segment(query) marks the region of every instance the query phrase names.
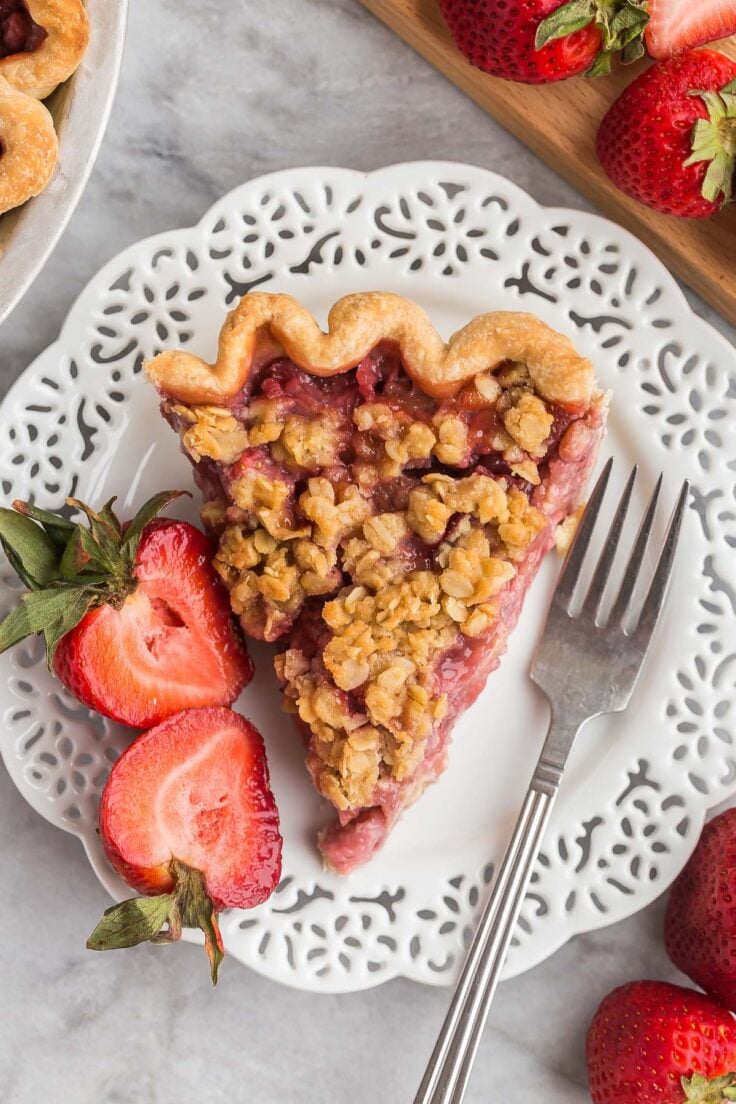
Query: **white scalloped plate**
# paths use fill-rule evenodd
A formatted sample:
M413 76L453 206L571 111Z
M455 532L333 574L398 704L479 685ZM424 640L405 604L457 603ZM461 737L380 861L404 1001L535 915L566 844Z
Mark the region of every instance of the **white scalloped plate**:
M695 488L668 611L630 710L589 726L578 741L509 960L508 975L527 970L576 934L614 922L644 907L672 881L693 848L707 809L736 793L734 734L736 655L732 627L736 598L727 567L736 542L735 479L721 431L736 420L736 355L730 346L691 312L672 278L646 248L619 227L588 213L541 208L501 176L459 164L421 163L394 166L368 176L334 168L299 169L252 181L223 198L195 228L165 233L135 245L102 269L78 299L58 340L23 375L4 401L0 459L3 499L31 496L49 506L72 492L95 503L116 492L125 513L162 486L191 487L191 470L157 411L156 396L140 375L141 361L163 347L182 345L211 356L225 310L255 285L292 293L324 319L331 302L349 291L377 288L401 292L422 304L446 336L478 312L496 308L531 310L571 336L615 394L605 452L616 454L620 479L635 460L641 466L641 502L661 469L670 498L684 476ZM315 828L327 814L306 780L300 743L280 708L267 647L253 647L258 673L239 705L265 733L286 844L284 881L270 902L249 913L228 912L221 921L229 953L267 976L298 988L331 992L359 990L399 975L438 985L453 980L467 933L510 829L544 734L547 709L526 678L529 660L557 569L551 557L532 591L507 657L479 700L457 725L448 772L404 818L377 859L345 880L322 872L313 845ZM48 676L35 641L2 658L3 757L21 793L45 818L81 838L96 874L115 898L128 892L106 866L95 831L97 802L109 765L131 737L127 731L82 709ZM98 918L79 916L80 942Z

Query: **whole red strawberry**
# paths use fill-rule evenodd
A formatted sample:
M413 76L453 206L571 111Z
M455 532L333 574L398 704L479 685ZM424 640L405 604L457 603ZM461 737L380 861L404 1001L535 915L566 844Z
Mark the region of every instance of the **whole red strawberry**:
M561 80L586 72L594 76L609 70L612 51L627 50L626 61L643 53L641 35L648 18L645 0L473 0L439 0L439 4L457 47L473 65L493 75L513 81L536 84Z
M736 1009L736 808L719 815L706 826L691 857L672 887L665 916L665 942L667 951L674 964L697 984L730 1009Z
M736 62L715 51L697 50L656 65L642 74L619 96L602 121L597 138L597 152L605 172L622 191L657 211L689 218L707 217L716 213L732 198L736 168Z
M107 910L86 944L90 949L106 950L133 946L145 941L162 942L178 940L183 926L203 929L215 983L223 952L216 913L227 907L247 909L265 901L280 879L282 843L277 810L271 790L263 740L252 724L227 708L202 708L181 712L139 737L114 765L100 801L100 833L108 860L129 885L147 896L126 901Z
M736 1023L725 1009L704 995L677 986L655 981L640 981L625 985L613 991L599 1006L588 1031L586 1053L590 1093L594 1104L683 1104L688 1101L710 1104L736 1099Z
M25 503L14 502L15 511L0 509L0 539L9 559L28 588L19 605L0 625L0 652L35 632L44 634L49 664L60 679L83 704L127 725L145 728L189 707L231 704L252 676L252 665L233 623L227 595L211 565L211 548L205 535L188 523L154 517L179 492L165 492L146 503L129 526L123 528L112 510L112 500L97 513L73 499L68 502L87 515L89 528Z

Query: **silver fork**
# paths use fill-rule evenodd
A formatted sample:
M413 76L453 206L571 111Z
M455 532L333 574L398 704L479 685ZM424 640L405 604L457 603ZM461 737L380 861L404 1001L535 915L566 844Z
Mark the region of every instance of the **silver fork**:
M549 731L505 857L479 925L414 1104L462 1104L477 1049L532 873L575 737L586 721L602 714L622 711L627 707L665 601L690 486L684 482L646 595L637 612L631 607L652 530L662 483L660 476L636 536L617 595L606 615L606 587L619 545L637 473L634 467L618 504L583 603L579 607L574 598L613 467L609 459L595 487L562 570L531 670L531 678L545 693L552 707Z

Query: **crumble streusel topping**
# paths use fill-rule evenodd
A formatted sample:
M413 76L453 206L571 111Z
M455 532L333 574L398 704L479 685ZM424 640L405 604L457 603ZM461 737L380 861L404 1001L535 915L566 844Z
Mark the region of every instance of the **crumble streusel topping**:
M242 523L228 525L222 533L214 564L229 587L234 610L261 635L276 637L310 596L338 594L321 609L329 638L316 666L299 648L288 649L277 663L287 699L314 735L312 770L319 789L342 810L368 803L373 788L385 773L398 780L408 777L424 753L428 736L447 709L446 696L433 693L433 664L463 636L471 640L482 636L493 622L497 592L515 575L514 561L547 524L522 491L478 472L458 480L441 473L429 473L410 494L407 509L373 513L371 503L355 484L335 488L325 478L311 477L299 500L301 514L312 523L307 536L302 526L293 540L276 540L264 526L251 531ZM426 569L410 569L415 536L434 546L433 563ZM437 526L427 526L430 517L439 517ZM347 577L352 584L339 588Z
M188 407L182 404L176 404L172 410L190 427L183 431L182 439L184 446L196 463L203 457L230 463L237 459L249 444L248 434L228 409L215 406L198 406Z
M213 563L229 589L232 606L248 634L271 640L285 637L310 599L329 597L318 616L321 646L312 649L300 636L275 661L287 705L311 731L310 766L319 790L343 811L369 805L376 785L384 778L407 779L425 754L428 737L447 712L447 696L435 690L437 662L443 654L492 630L498 594L516 573L516 564L548 523L529 501L556 417L535 392L525 366L509 362L496 371L478 374L467 386L466 404L439 405L422 397L414 404L382 394L344 405L293 403L287 395L256 395L242 413L216 406L174 406L184 446L195 460L204 457L228 465L227 496L211 500L202 511L206 524L220 539ZM506 470L490 470L483 464L483 452L496 456Z
M554 418L540 398L529 391L523 391L514 405L509 408L504 415L504 425L509 434L518 445L533 457L538 457L544 454L544 442L548 439Z
M308 470L317 470L335 463L340 446L340 419L336 413L328 411L316 416L291 415L285 419L280 435L276 438L270 437L274 442L271 452L273 459L286 465ZM269 422L269 434L275 432L279 422Z

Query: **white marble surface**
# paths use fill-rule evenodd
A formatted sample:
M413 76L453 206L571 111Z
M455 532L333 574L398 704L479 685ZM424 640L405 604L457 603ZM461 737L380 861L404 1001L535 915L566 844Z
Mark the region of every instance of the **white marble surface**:
M369 169L398 160L428 157L471 161L504 173L543 203L581 206L585 201L363 10L356 0L230 0L134 0L122 83L103 151L79 210L44 273L0 333L0 393L55 336L64 315L87 279L113 254L144 235L194 222L217 197L243 179L289 165L327 163ZM316 997L279 988L230 962L213 993L201 950L187 945L99 956L84 951L83 939L107 902L75 840L53 829L28 808L0 769L0 995L0 1098L4 1104L91 1104L246 1101L256 1104L369 1104L410 1102L446 1004L446 993L399 981L354 997ZM611 987L633 977L674 977L660 945L661 906L657 905L624 924L577 939L534 972L502 986L481 1051L467 1104L520 1104L534 1098L552 1104L586 1102L583 1053L585 1027L596 1004ZM734 330L693 299L694 306L734 341Z

